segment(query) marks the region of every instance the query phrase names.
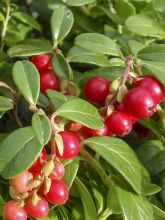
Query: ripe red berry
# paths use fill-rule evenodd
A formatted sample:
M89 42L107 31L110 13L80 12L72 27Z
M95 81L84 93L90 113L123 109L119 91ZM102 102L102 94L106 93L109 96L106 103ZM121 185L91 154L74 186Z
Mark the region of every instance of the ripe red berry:
M33 178L32 174L30 172L26 171L24 171L24 172L20 174L14 178L9 181L11 186L15 187L16 191L21 193L25 193L25 192L29 191L29 187L27 185L30 179L31 180Z
M80 144L78 139L73 133L66 131L62 131L58 133L61 135L63 141L64 149L62 157L59 152L57 147L56 146L57 152L57 157L64 159L69 159L74 157L79 153L80 149Z
M40 73L40 88L41 92L45 93L47 89L56 90L56 91L60 91L60 85L59 78L52 72L54 71L48 70L42 70Z
M89 136L83 131L82 130L74 132L74 135L77 137L79 141L83 141L83 140L88 138Z
M89 136L109 136L109 132L108 128L106 124L103 124L103 127L101 129L97 130L92 129L87 127L83 127L83 131Z
M45 160L46 160L47 155L46 150L47 149L43 148L40 154L37 159L32 165L29 169L28 171L34 175L32 176L35 176L39 174L40 174L40 172Z
M104 104L105 100L109 93L110 82L106 79L102 77L91 77L86 83L84 87L84 93L87 99L92 102L98 104Z
M115 105L115 110L118 111L119 111L127 113L127 112L124 106L124 103L118 103L116 104ZM129 113L128 114L132 122L132 124L136 123L138 119Z
M143 118L143 119L151 117L155 112L156 110L156 104L155 104L151 95L145 89L138 87L139 88L134 88L128 91L124 98L123 102L124 104L124 108L132 115L137 118Z
M65 169L63 164L61 162L57 161L55 161L54 164L54 169L50 176L51 179L62 179L62 177L63 177L65 173Z
M66 203L68 199L69 195L68 188L64 182L60 180L58 180L52 179L52 181L51 185L50 190L45 196L47 200L51 203L58 205L62 205Z
M162 101L163 101L165 94L165 89L161 83L155 78L151 76L145 76L141 77L137 78L138 79L134 82L134 86L137 87L145 89L152 96L153 100L156 103L154 104L158 104Z
M38 70L48 69L51 64L51 56L48 54L42 54L38 55L35 55L30 58L30 61L35 65Z
M3 216L4 220L27 220L28 216L27 212L26 212L25 208L19 207L16 201L12 200L9 201L4 205L3 210Z
M43 218L47 217L47 216L49 212L49 206L47 200L41 197L39 197L39 200L37 204L35 205L33 204L32 199L33 198L28 199L26 203L25 208L27 212L31 217L36 218Z
M127 135L127 134L131 132L132 128L132 122L128 114L127 114L123 112L114 112L106 119L106 123L108 127L109 131L110 131L115 134L121 136Z

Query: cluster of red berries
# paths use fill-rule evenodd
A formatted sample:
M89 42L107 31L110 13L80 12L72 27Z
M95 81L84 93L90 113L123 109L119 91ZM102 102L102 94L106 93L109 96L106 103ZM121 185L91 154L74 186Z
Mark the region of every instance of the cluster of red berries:
M164 100L165 92L163 85L156 79L152 76L143 76L139 77L133 82L132 87L125 95L122 103L117 103L117 101L114 105L114 110L112 114L105 118L104 127L94 135L109 135L115 134L121 136L126 135L131 132L133 124L139 119L145 119L151 117L156 111L157 105ZM86 98L91 102L95 104L100 105L104 104L106 99L109 94L110 86L110 82L106 79L102 77L93 77L87 81L84 87L84 93ZM92 131L90 129L86 129L88 134L90 132L93 137Z
M57 158L53 161L54 165L52 170L52 164L50 167L51 162L44 147L42 151L37 159L28 170L22 173L9 181L10 183L10 195L13 200L8 201L5 205L3 209L3 215L5 220L13 220L11 219L26 220L28 217L28 215L34 218L42 218L47 216L49 212L49 206L48 202L57 205L62 205L66 203L69 197L69 193L67 185L61 180L65 174L65 170L64 165L60 162L59 158L64 159L70 159L74 157L78 154L80 150L79 145L79 141L75 135L68 131L61 131L60 134L63 140L64 150L63 156L58 152L58 148L56 145L55 147L57 151ZM45 175L48 171L49 175ZM47 165L47 171L45 168Z
M112 136L113 134L123 136L129 133L132 129L132 125L139 119L145 119L150 117L155 113L157 105L164 100L165 93L164 88L158 80L151 76L142 76L144 77L139 77L133 82L132 87L126 94L123 99L122 103L114 102L114 111L109 115L104 116L103 119L104 123L102 129L96 130L85 127L78 123L74 122L68 122L65 126L64 131L60 131L57 133L61 136L63 143L63 153L62 156L57 145L53 146L50 144L49 148L57 153L52 160L51 155L47 155L46 149L44 148L37 159L28 170L10 180L10 195L13 200L8 201L3 208L3 215L5 220L10 220L14 219L21 220L26 220L30 216L34 218L42 218L47 216L49 212L49 202L56 205L62 205L67 202L69 195L68 187L66 185L62 180L65 172L64 166L60 160L75 158L80 151L80 141L92 136ZM44 94L48 88L49 89L60 91L60 80L51 69L51 57L48 53L31 57L30 59L39 71L40 75L40 89ZM106 99L110 94L110 89L111 83L106 79L102 77L91 77L86 83L83 90L85 96L88 101L96 105L101 106L105 104Z
M58 77L54 72L51 67L51 56L48 54L39 54L41 55L36 55L31 57L30 60L36 67L38 70L40 74L40 88L41 92L45 93L47 89L51 89L53 90L60 91L60 81Z

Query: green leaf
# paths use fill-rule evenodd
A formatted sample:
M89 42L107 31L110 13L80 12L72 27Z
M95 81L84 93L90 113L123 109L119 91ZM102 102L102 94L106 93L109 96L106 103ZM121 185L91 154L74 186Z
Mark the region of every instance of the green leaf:
M144 60L151 61L164 62L165 58L165 44L157 44L153 45L150 45L146 47L138 52L138 58Z
M51 41L46 40L34 39L30 39L23 41L20 43L16 45L15 45L9 49L8 50L8 55L12 57L23 57L35 55L46 53L52 53L52 46L50 42Z
M25 128L21 128L13 132L5 139L0 147L0 172L4 179L5 178L12 178L16 176L25 170L27 170L37 158L42 149L43 146L39 143L35 137L35 135L31 127L27 127Z
M79 166L79 161L77 160L73 160L73 161L66 165L65 168L65 174L63 178L63 180L67 185L69 188L71 187L74 180L77 174Z
M114 7L115 5L115 10L117 14L118 17L119 15L120 19L121 17L122 23L129 17L135 14L136 12L136 11L135 7L131 3L119 0L115 3Z
M130 40L129 42L128 40L128 45L132 54L136 56L138 52L144 48L146 46L140 42L134 40Z
M31 16L30 15L23 12L18 11L13 13L12 12L12 16L13 16L18 19L22 22L26 24L39 31L43 30L42 29L39 23Z
M165 64L164 62L160 62L146 61L144 61L143 59L142 64L149 72L150 70L150 73L158 79L161 83L165 85Z
M75 121L90 128L96 129L100 129L102 127L102 123L100 117L100 116L96 108L92 105L86 101L79 98L75 98L66 102L56 111L56 115L58 115L73 121Z
M157 193L161 191L161 187L155 184L149 183L145 184L144 183L143 189L144 191L146 196L149 196Z
M12 100L3 96L0 96L0 112L4 112L9 110L13 108L13 104Z
M87 4L93 3L97 0L62 0L63 2L70 6L81 6Z
M70 9L69 9L62 5L57 5L53 12L51 19L51 29L53 41L55 46L61 41L65 38L70 31L73 25L74 20L73 15Z
M162 210L158 207L152 204L153 211L155 216L162 218L160 219L165 219L165 211Z
M152 2L153 8L154 10L163 12L165 9L165 4L164 0L153 0Z
M140 195L135 194L125 190L126 189L121 188L118 186L116 186L116 190L118 198L122 211L123 216L125 220L129 219L130 220L154 220L153 212L151 204L148 202L146 198Z
M46 145L48 142L51 136L51 131L52 133L51 127L49 123L44 117L44 116L36 114L34 114L32 118L32 127L35 133L36 137L38 140L42 145Z
M94 219L92 220L96 219L96 208L93 200L91 195L85 185L81 182L79 178L76 177L75 182L77 187L78 187L81 198L83 205L85 215L85 219L87 220L88 219Z
M108 191L107 200L107 205L108 209L112 211L113 214L121 214L121 210L118 199L115 187L115 185L112 185Z
M95 53L104 54L106 54L116 56L120 56L120 50L117 45L113 40L108 37L101 34L95 33L84 33L82 34L77 36L75 40L75 44L78 46L91 51Z
M157 38L164 39L165 37L165 28L163 27L157 22L152 18L148 16L139 14L137 14L137 15L129 17L126 22L125 24L128 30L139 35L144 36L156 37Z
M106 66L110 66L110 64L107 57L105 55L92 52L88 50L86 50L77 46L73 46L69 51L67 55L67 58L68 62L79 63L84 63L91 64L103 67Z
M12 73L14 81L19 90L27 101L31 104L36 104L38 99L40 88L40 84L39 73L35 66L31 63L31 62L23 60L25 61L18 61L14 64Z
M80 202L79 204L75 204L77 205L72 208L72 213L71 220L84 220L85 219L84 214L82 207L82 205Z
M69 64L65 58L62 53L56 53L58 54L54 54L52 58L52 67L53 69L60 78L67 79L72 79L72 72L71 68Z
M83 142L93 150L100 154L101 158L102 157L118 171L129 183L132 187L137 193L141 194L142 173L142 168L133 150L123 141L119 139L111 137L93 137L88 139Z
M58 206L58 209L61 215L62 219L69 220L70 220L68 210L63 206Z
M67 101L67 97L61 93L58 92L53 90L47 90L46 92L49 98L53 104L55 108L56 109L57 109Z

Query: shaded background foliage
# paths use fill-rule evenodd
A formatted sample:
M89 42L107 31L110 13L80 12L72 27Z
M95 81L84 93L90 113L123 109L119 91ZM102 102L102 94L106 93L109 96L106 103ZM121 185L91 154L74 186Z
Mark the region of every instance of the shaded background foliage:
M165 56L165 4L164 0L132 0L128 1L124 0L52 0L16 1L7 2L2 0L0 4L0 23L1 33L4 29L3 26L6 14L8 9L11 16L6 26L5 35L1 42L0 65L0 80L10 85L15 89L18 88L22 94L18 104L19 116L25 128L31 125L32 114L28 109L28 102L37 104L47 112L50 98L57 109L62 105L64 109L68 108L72 114L72 103L66 107L63 103L68 103L65 97L50 91L47 93L48 97L42 94L38 96L37 92L39 88L29 81L31 96L27 90L21 87L22 80L29 77L27 73L32 66L25 61L15 64L12 77L13 64L17 61L25 59L32 55L48 52L53 54L52 63L55 72L64 80L70 79L73 83L73 92L83 97L81 91L84 84L90 77L98 75L103 76L112 81L121 76L124 68L124 57L131 55L134 60L132 74L152 74L165 85L165 66L164 62ZM64 180L71 187L70 192L71 196L67 206L53 207L49 215L45 220L53 219L92 220L97 218L108 219L130 219L138 220L165 219L164 207L165 203L165 124L164 102L155 116L149 119L140 121L129 135L121 140L117 138L107 138L97 137L88 139L84 142L89 148L93 157L96 151L101 157L100 162L103 170L113 178L113 184L104 182L90 164L77 160L69 161L66 165L66 173ZM1 150L3 146L7 149L11 142L4 140L5 136L19 128L18 127L12 114L11 93L0 87L0 109L1 119L0 123L1 159L9 152ZM9 199L8 192L8 182L4 179L16 174L27 168L36 158L38 152L34 152L34 159L30 153L25 165L8 173L11 161L10 157L6 166L0 161L0 172L2 176L0 180L0 207ZM38 151L40 151L42 143L46 144L50 135L46 133L48 126L40 119L45 137L37 141ZM75 118L63 114L60 108L58 113L65 118L86 123L79 117ZM19 135L26 139L21 133L12 133L10 137L17 144ZM24 76L20 74L17 78L15 74L22 68L27 69ZM58 45L61 53L53 53L53 49ZM27 135L34 137L30 129L24 128L28 130ZM77 100L77 105L81 105L80 100ZM59 19L63 20L62 24L58 23ZM86 114L89 110L90 106L87 106ZM135 152L141 162L136 159ZM109 190L107 184L112 184ZM96 122L95 128L100 127ZM32 125L35 129L37 123ZM31 70L32 76L35 70Z

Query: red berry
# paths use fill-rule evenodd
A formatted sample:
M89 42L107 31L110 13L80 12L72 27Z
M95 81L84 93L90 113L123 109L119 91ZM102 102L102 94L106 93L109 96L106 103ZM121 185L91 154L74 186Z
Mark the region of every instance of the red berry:
M137 78L137 79L134 84L135 87L139 87L140 89L140 87L146 90L147 90L147 91L152 97L155 103L155 104L159 104L162 100L163 101L165 94L165 89L161 83L155 78L151 76L145 76L141 77Z
M56 146L57 152L57 157L64 159L69 159L75 157L79 153L80 149L80 144L78 139L73 133L66 131L62 131L58 133L61 135L63 141L64 149L63 155L61 156L59 152L57 147Z
M32 165L29 169L29 173L30 172L35 176L38 174L40 174L41 169L45 160L46 160L47 155L46 150L47 149L43 148L40 154L37 159Z
M40 88L41 92L45 93L47 89L56 90L56 91L60 91L60 85L59 78L52 72L54 71L48 70L42 70L40 73Z
M86 83L84 87L84 93L87 99L92 102L98 104L104 104L105 100L109 93L110 82L106 79L102 77L91 77Z
M51 179L62 179L62 177L63 177L65 173L65 169L63 164L58 161L55 161L54 164L54 169L50 176Z
M32 174L30 172L26 171L24 171L24 172L20 174L16 177L12 179L10 179L10 182L9 180L11 186L15 187L16 191L21 193L25 193L25 192L29 191L29 187L27 185L30 179L31 180L33 178Z
M52 181L51 185L50 190L45 196L47 200L51 203L58 205L62 205L66 203L68 199L69 195L68 188L64 182L60 180L58 180L52 179Z
M30 61L35 65L38 70L41 70L49 68L51 64L51 56L48 54L41 54L39 55L35 55L30 58Z
M138 87L139 88L134 88L128 91L124 98L123 104L124 102L124 108L132 115L137 118L148 118L152 116L155 113L156 109L156 104L155 104L151 95L145 89Z
M115 110L118 111L124 112L127 113L126 109L125 108L123 103L119 103L115 105ZM132 124L136 123L138 119L129 113L128 114L132 122Z
M97 130L92 129L87 127L83 127L83 130L87 135L92 136L109 136L109 132L108 128L106 124L103 124L103 127L101 129Z
M108 128L111 132L120 136L122 136L126 135L131 132L132 128L132 122L128 114L127 114L123 112L114 112L106 119L106 123L108 127Z
M27 220L28 216L26 211L25 208L19 207L16 201L12 200L9 201L4 205L3 210L3 216L4 220Z
M33 198L28 199L26 203L25 208L27 212L31 217L36 218L44 218L48 215L49 211L49 206L47 200L41 197L39 197L39 200L37 204L35 205L33 204L32 199Z

